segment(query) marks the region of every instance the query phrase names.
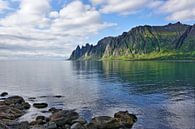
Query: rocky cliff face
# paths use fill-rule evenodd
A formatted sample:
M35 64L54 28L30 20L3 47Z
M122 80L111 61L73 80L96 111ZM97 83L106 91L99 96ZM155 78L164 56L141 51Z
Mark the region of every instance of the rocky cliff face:
M112 56L112 57L125 56L137 54L146 54L154 52L169 51L180 51L184 52L195 51L195 25L191 26L191 25L182 24L178 22L174 24L170 24L163 26L151 26L147 25L143 26L140 26L133 28L128 32L124 32L123 34L116 37L107 37L100 40L95 46L87 44L81 48L79 46L71 53L70 60L96 59L106 58Z

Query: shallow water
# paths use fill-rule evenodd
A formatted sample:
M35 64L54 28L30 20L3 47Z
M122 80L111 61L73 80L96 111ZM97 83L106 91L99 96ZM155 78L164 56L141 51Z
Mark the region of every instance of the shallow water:
M195 129L195 63L195 62L181 61L136 61L132 62L128 61L79 62L64 61L0 61L0 92L7 91L11 95L20 95L24 97L28 100L29 97L36 97L36 102L47 102L50 107L54 107L68 109L75 109L86 118L89 119L94 116L101 115L111 115L120 110L126 110L137 115L138 117L138 121L133 128L138 129ZM21 120L25 120L33 118L38 115L40 110L32 108L30 110ZM56 95L62 95L62 98L52 97Z

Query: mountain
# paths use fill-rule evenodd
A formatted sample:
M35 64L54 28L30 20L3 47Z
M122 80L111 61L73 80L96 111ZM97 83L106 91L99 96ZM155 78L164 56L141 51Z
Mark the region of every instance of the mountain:
M106 37L98 41L97 45L91 45L87 43L86 45L81 47L79 46L73 51L69 59L72 60L88 60L111 59L123 59L127 60L148 59L195 59L195 25L188 25L178 22L173 24L169 23L168 25L160 26L149 26L151 25L138 26L134 28L127 32L121 33L123 34L116 37Z

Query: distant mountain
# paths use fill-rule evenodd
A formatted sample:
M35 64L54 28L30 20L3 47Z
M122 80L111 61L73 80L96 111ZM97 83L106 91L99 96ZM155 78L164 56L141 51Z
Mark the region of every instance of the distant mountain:
M123 34L116 37L106 37L100 40L95 46L87 44L81 47L79 46L73 51L69 59L72 60L88 60L111 59L121 59L128 60L151 59L195 59L195 25L188 25L178 22L174 24L170 24L162 26L152 26L146 25L142 26L138 26L134 28L127 32L124 32Z

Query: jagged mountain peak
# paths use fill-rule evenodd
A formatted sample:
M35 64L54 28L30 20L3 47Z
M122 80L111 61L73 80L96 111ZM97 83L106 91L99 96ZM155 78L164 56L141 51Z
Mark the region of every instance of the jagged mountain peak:
M84 46L79 50L78 49L74 50L70 57L71 60L93 59L98 59L112 57L121 57L119 56L136 57L133 55L139 55L148 54L153 52L170 51L174 51L176 50L184 52L195 51L195 26L183 24L179 22L175 22L177 23L170 23L166 25L162 26L152 26L148 25L138 26L133 28L127 32L123 32L121 35L114 37L110 36L102 39L98 41L97 45L91 45L87 44Z

